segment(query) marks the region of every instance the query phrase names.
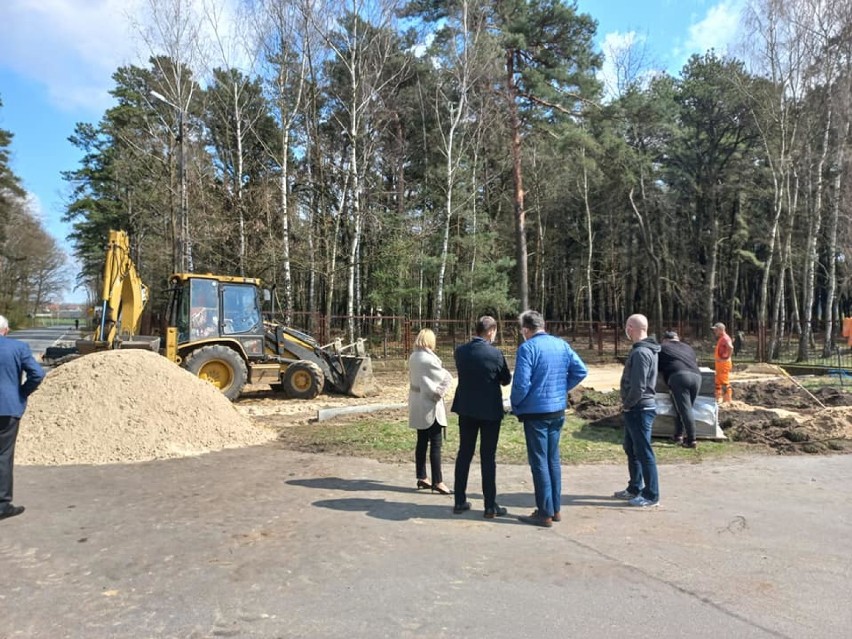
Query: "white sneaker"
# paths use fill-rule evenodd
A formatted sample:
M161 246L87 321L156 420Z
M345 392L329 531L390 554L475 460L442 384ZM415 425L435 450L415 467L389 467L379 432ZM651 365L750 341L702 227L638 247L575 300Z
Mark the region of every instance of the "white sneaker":
M652 501L647 499L640 495L631 499L628 503L630 506L639 507L655 507L659 505L659 500Z

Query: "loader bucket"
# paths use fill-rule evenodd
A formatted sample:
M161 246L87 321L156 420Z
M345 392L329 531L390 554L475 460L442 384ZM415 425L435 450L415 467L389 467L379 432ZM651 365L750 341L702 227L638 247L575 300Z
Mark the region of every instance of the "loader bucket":
M355 397L366 397L376 395L380 392L373 374L371 358L368 355L363 357L343 357L342 359L346 372L346 383L348 387L345 392Z

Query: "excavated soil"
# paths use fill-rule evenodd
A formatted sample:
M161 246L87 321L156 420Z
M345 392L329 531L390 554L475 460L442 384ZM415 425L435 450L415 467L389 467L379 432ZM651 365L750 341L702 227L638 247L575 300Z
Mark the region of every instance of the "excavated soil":
M828 385L805 389L771 365L753 365L732 376L735 401L719 405L719 425L731 440L763 447L781 454L852 452L852 394L836 386ZM621 427L618 390L605 393L581 389L572 393L572 403L576 412L594 427Z
M720 405L719 424L731 440L782 454L823 453L852 450L852 395L827 380L825 385L805 391L788 378L780 368L766 364L753 364L737 368L733 376L735 402ZM389 408L369 414L349 414L333 418L337 424L368 419L405 421L406 408L395 408L407 401L408 382L406 372L402 371L378 371L376 375L381 389L377 396L359 399L335 395L323 395L312 401L282 400L261 387L244 395L236 405L240 411L258 421L279 429L316 422L318 410L327 408L362 405L384 405ZM568 402L578 415L595 427L621 428L620 401L618 387L622 369L620 365L590 366L589 375L581 386L570 393ZM810 395L820 400L828 408L822 409ZM448 392L448 404L454 392L454 388Z
M27 411L22 419L16 449L15 463L52 465L132 462L196 455L221 449L263 443L276 437L275 431L254 422L239 412L217 389L154 352L140 350L115 350L86 355L50 371L39 388L29 399Z

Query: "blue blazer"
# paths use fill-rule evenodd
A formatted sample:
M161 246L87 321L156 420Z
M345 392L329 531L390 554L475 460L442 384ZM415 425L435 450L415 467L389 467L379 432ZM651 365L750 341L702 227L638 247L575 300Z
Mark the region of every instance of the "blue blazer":
M474 337L471 341L458 347L454 354L458 377L458 384L451 410L457 414L485 421L501 421L504 414L503 401L500 386L510 384L511 374L503 353L497 348L480 337Z
M45 374L42 368L35 360L28 345L16 339L0 336L0 416L8 416L19 418L23 415L26 407L27 397L36 389L43 379ZM26 373L26 381L22 382L22 373Z

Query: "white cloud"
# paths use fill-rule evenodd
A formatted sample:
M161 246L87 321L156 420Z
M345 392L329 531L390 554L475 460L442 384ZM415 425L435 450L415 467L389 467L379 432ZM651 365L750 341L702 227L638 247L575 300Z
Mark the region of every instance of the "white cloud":
M69 110L77 108L100 111L111 101L107 93L112 85L110 77L117 67L127 63L132 58L135 45L130 31L128 15L138 6L138 0L5 0L0 13L4 34L0 42L0 63L23 77L29 78L47 87L52 100L60 109Z
M744 0L723 0L717 4L709 8L703 18L689 26L687 38L683 43L675 48L674 56L685 63L691 55L695 53L702 55L712 48L717 54L724 55L728 53L729 47L737 37Z
M174 7L154 0L0 0L0 22L3 26L3 34L0 38L0 65L47 88L51 101L58 109L68 112L80 109L99 114L114 103L108 93L114 86L111 76L121 66L131 64L146 66L151 53L141 32L150 37L153 32L148 24L154 11L160 12L160 27L171 21L167 14ZM252 25L239 19L237 0L182 0L180 10L193 15L206 50L192 66L203 67L204 63L250 68L253 62L246 50L245 40L253 34ZM150 45L159 48L163 44L154 36ZM239 24L251 33L240 33ZM196 68L201 75L208 69Z

